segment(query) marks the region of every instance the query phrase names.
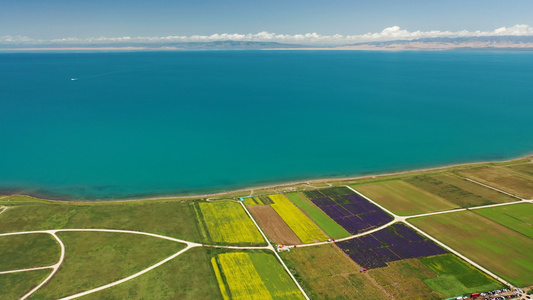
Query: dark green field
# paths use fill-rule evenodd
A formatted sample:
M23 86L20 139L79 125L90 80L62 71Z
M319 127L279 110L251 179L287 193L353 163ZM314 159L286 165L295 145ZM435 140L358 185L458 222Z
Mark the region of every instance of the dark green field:
M202 248L192 248L183 254L153 270L141 276L114 287L83 297L82 299L106 300L117 299L182 299L186 300L207 299L222 299L217 282L210 263L210 249Z
M431 257L421 258L420 261L434 271L439 277L429 278L424 281L430 288L449 297L462 295L470 293L487 291L502 288L502 284L489 277L460 259L451 254L448 254Z
M0 274L0 298L4 300L14 300L19 299L25 294L29 291L36 286L50 274L51 270L45 269L47 270L39 270L27 272L7 274Z
M42 288L33 295L32 299L56 299L101 286L134 274L162 260L184 248L183 244L148 236L120 233L92 232L61 232L57 234L65 244L66 250L65 259L61 267L52 279Z
M11 201L10 205L16 205L0 215L0 233L22 231L42 230L71 228L75 229L84 228L117 229L140 231L154 233L191 241L200 242L201 238L198 232L195 215L190 202L182 203L178 201L147 201L141 202L80 204L73 202L66 204L31 203L23 202L19 206L17 202Z
M60 254L60 246L50 234L42 233L37 233L35 234L26 234L0 237L0 271L32 268L52 265L58 262Z

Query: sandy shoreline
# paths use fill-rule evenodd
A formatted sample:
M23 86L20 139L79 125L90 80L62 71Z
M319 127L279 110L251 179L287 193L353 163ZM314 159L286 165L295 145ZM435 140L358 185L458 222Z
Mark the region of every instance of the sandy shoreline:
M248 187L244 188L227 191L211 193L188 195L165 196L161 196L134 198L130 198L115 200L107 200L97 199L93 200L55 199L48 199L42 196L22 193L7 195L0 195L0 200L10 196L27 196L49 201L83 203L117 203L124 202L143 201L172 199L176 200L185 199L198 199L216 197L243 192L248 192L256 190L262 190L287 188L299 185L310 185L318 183L333 183L347 181L358 180L367 178L372 179L382 177L406 174L416 172L421 172L442 170L450 168L462 167L462 166L503 163L516 161L524 159L529 159L533 162L533 153L521 157L505 160L472 162L468 163L452 164L443 166L414 169L403 171L385 173L372 175L366 175L332 178L324 178L309 180L304 180L252 187Z

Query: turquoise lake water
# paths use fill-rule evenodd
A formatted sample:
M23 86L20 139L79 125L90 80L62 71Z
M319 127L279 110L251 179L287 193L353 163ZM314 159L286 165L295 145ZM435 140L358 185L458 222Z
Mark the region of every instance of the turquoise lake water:
M458 163L514 158L533 152L533 53L489 52L371 52L327 51L198 51L186 52L58 53L0 53L0 193L21 192L58 198L104 199L212 192L298 180L371 174Z

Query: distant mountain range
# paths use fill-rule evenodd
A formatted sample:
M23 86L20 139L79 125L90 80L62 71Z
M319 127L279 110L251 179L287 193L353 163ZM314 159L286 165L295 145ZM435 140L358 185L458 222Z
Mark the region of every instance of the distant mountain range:
M380 42L372 42L335 46L324 46L293 44L272 42L234 41L192 42L148 43L100 43L96 44L78 43L12 44L0 44L0 50L264 50L268 49L287 50L477 50L520 51L533 51L533 36L491 36L487 37L425 38L413 40L400 40Z
M494 50L533 51L533 36L489 36L487 37L463 37L449 38L445 37L433 38L425 38L413 40L401 40L381 42L377 42L361 43L336 47L337 49L356 50Z

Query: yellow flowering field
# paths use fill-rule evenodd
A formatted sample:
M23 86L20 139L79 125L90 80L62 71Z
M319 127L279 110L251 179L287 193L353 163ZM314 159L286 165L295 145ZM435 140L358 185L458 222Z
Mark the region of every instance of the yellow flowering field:
M199 206L203 216L204 221L212 241L216 243L223 243L227 244L238 243L251 243L264 244L266 243L260 233L239 203L227 201L222 201L218 202L200 202Z
M284 195L276 194L274 195L269 195L269 197L274 203L271 205L281 217L294 232L303 243L311 243L317 241L326 241L329 237L312 221L289 200Z

